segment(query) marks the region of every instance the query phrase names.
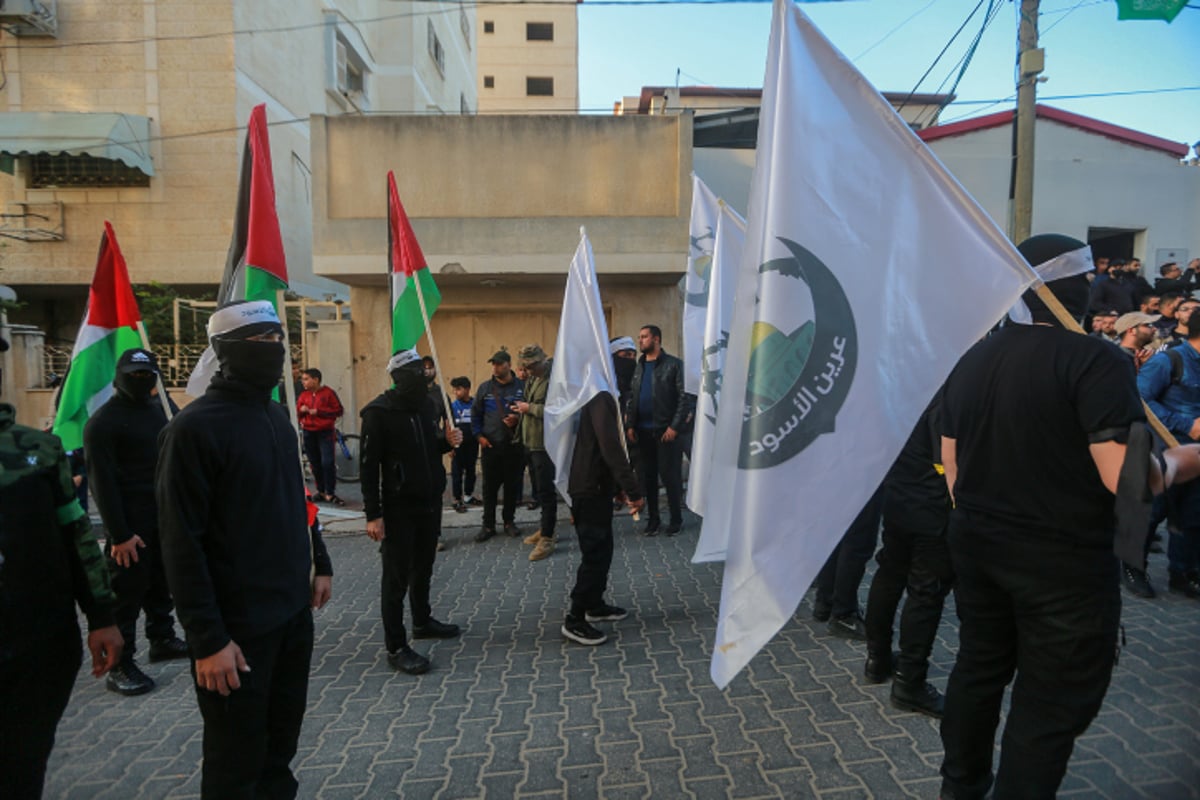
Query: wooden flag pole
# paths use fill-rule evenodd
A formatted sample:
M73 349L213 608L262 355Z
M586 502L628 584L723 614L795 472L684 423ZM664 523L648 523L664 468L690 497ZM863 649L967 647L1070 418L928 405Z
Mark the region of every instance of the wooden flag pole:
M1075 318L1071 315L1045 283L1040 281L1035 289L1036 294L1064 327L1069 330L1082 335L1086 333ZM1179 443L1177 439L1154 413L1143 399L1142 404L1148 422L1157 435L1170 447L1178 447Z
M281 289L277 291L276 303L277 309L281 310L280 319L283 330L285 351L284 366L284 394L289 411L289 416L299 441L301 437L294 383L291 374L293 365L290 346L284 291Z
M415 272L412 277L416 291L425 331L430 347L432 357L434 361L437 380L446 416L447 434L449 428L453 423L453 417L444 383L438 355L434 338L432 334L431 325L419 277Z
M174 417L169 404L166 394L160 370L156 377L156 383L161 406L167 420L169 421ZM150 346L146 329L142 320L138 320L137 325L137 329L142 342L143 349L152 352Z

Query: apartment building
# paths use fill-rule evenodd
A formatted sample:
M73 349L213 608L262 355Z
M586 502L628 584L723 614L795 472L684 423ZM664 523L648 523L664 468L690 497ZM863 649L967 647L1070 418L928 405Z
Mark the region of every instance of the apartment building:
M578 110L578 45L577 0L548 0L536 3L514 1L480 5L477 12L479 21L478 84L479 110L483 113L574 113Z

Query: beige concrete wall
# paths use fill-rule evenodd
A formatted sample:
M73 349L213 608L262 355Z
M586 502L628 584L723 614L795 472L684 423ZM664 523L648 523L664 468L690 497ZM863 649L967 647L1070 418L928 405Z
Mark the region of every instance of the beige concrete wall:
M577 6L575 0L532 4L486 4L478 13L479 34L478 89L480 113L568 113L578 110L578 37ZM551 77L554 81L554 96L526 96L526 77ZM553 23L554 41L527 41L526 23ZM483 32L486 21L495 27L492 33ZM493 78L493 87L485 86L484 77Z
M385 117L313 119L314 181L314 261L318 273L352 284L380 280L386 267L386 171L395 169L400 194L431 268L436 272L447 267L474 276L515 273L563 274L579 240L579 226L586 225L602 272L679 274L682 268L690 201L691 117L533 117L520 115L434 118Z
M440 373L447 385L452 376L467 375L475 386L490 376L491 369L486 359L501 347L515 354L523 345L536 342L553 356L558 334L565 278L547 279L538 285L495 289L463 287L442 289L443 303L431 323L440 358ZM611 336L635 335L643 324L658 324L664 331L664 349L679 356L682 300L677 286L660 284L632 285L621 275L601 278L601 297ZM358 410L390 384L385 369L390 354L389 299L385 288L352 287L351 302L354 312L352 347ZM431 351L425 338L417 346L422 355Z
M230 37L167 39L230 31L232 24L231 4L168 3L151 0L60 0L58 39L17 39L0 32L0 45L4 46L8 83L0 93L0 107L10 111L107 111L150 116L156 141L151 146L156 172L149 188L94 188L51 191L26 189L24 175L0 175L0 208L15 202L64 204L65 242L8 242L3 255L4 280L10 284L56 284L80 287L90 282L104 219L112 221L135 282L204 283L218 278L228 245L236 183L237 136L230 130L234 125L233 43Z

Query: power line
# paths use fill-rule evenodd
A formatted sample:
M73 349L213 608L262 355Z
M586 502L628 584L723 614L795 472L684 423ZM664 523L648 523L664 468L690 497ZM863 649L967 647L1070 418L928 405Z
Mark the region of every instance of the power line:
M984 0L980 0L971 12L947 42L933 62L917 82L903 102L901 102L897 108L897 112L901 111L916 93L920 86L932 71L970 21L983 5Z
M894 27L881 38L850 60L855 63L884 42L910 22L937 2L937 0L931 0L927 4L919 9Z

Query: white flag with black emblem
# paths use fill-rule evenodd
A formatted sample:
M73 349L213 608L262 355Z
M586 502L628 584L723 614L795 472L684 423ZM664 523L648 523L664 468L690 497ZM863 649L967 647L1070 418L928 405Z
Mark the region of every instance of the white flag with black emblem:
M689 247L685 280L685 294L682 318L683 341L682 352L684 371L684 391L697 396L700 390L706 320L711 283L713 255L717 222L720 212L720 202L716 196L699 177L693 174L691 212L689 228Z
M715 526L728 543L711 675L723 688L791 617L823 562L884 476L925 407L963 352L988 331L1036 277L1012 244L888 104L790 0L775 0L744 253L739 267L703 527Z

